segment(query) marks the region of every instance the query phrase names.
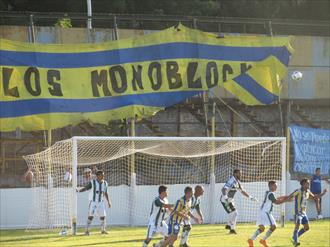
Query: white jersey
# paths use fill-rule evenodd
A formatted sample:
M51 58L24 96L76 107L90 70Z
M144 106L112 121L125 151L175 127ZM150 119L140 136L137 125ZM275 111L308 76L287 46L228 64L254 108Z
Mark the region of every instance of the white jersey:
M240 190L241 191L242 189L240 181L238 180L233 176L230 177L230 178L225 184L223 188L226 188L224 189L228 190L228 195L227 193L228 198L229 198L233 199L235 194L238 191L236 190Z
M193 195L191 199L191 211L195 210L199 211L200 209L200 205L201 201L200 197L197 198Z
M267 213L271 213L273 208L273 203L276 199L274 193L270 191L266 191L265 194L263 202L260 208L260 210Z
M162 199L159 197L157 197L153 200L151 208L149 221L149 225L153 225L157 226L162 224L161 223L164 219L165 218L166 210L164 207L164 204L168 204L168 202L167 198Z
M90 201L97 202L103 202L104 198L104 195L107 191L108 183L104 180L103 179L100 183L97 179L92 179L86 187L88 189L90 189L89 198Z

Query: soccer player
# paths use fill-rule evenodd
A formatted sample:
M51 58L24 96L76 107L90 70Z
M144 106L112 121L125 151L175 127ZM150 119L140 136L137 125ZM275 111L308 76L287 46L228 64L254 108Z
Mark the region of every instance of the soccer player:
M245 196L249 198L254 201L257 201L254 197L248 194L242 187L240 182L241 174L240 170L239 169L235 169L233 173L233 177L232 175L228 181L227 181L222 189L222 194L220 198L221 203L228 214L228 224L226 225L226 229L230 230L229 233L232 234L237 234L235 229L236 227L237 218L238 214L233 202L234 196L238 189L244 196Z
M326 189L321 193L318 195L314 195L314 194L310 192L309 187L310 189L310 183L309 179L305 178L300 181L301 188L294 191L293 193L289 195L288 200L289 200L294 197L294 212L295 226L292 238L293 245L295 246L299 246L300 244L298 240L299 237L309 230L309 221L306 212L307 202L309 197L310 197L317 200L318 199L322 197L327 191ZM301 223L304 227L299 230Z
M158 191L159 195L154 199L152 203L149 221L148 227L147 236L143 243L143 247L145 247L148 245L155 234L159 233L163 235L166 239L168 232L168 227L164 219L165 219L166 209L171 210L172 208L167 199L168 193L167 187L163 185L159 186ZM162 241L158 244L160 245L162 244L164 240L160 240Z
M89 190L90 190L90 194L89 213L88 217L86 230L85 235L90 235L89 229L92 222L93 218L96 213L100 217L101 225L101 234L108 234L106 231L106 221L105 223L106 212L104 200L105 197L109 208L111 207L111 203L108 194L107 190L108 184L104 179L104 172L100 170L96 172L96 179L92 179L86 186L79 190L76 191L81 192L83 192Z
M202 186L198 185L195 187L194 194L191 199L191 210L194 211L195 209L200 218L200 221L201 225L204 221L204 218L202 212L200 208L201 198L200 198L204 193L204 189ZM188 242L189 233L190 233L192 227L191 224L190 220L184 220L183 230L180 241L180 247L189 247Z
M180 232L180 227L183 221L184 220L188 220L189 216L194 220L199 223L199 219L197 218L190 212L191 208L191 198L193 194L193 188L189 186L185 188L184 192L184 196L178 200L177 201L175 207L172 212L170 216L168 229L169 236L161 246L165 247L169 245L173 245L176 240L177 240L179 232Z
M259 227L256 231L251 237L248 241L249 247L253 247L254 246L253 242L257 237L260 234L265 231L265 226L270 226L269 230L266 233L259 242L259 243L265 247L267 247L268 246L266 241L275 230L276 228L276 222L272 214L271 213L273 208L273 204L281 204L287 201L283 199L288 198L284 196L282 200L276 199L274 193L277 189L277 185L276 181L272 180L268 182L268 184L269 190L265 192L265 196L262 204L259 210L257 220L257 226L260 226Z
M78 183L77 181L78 186L83 186L87 185L90 181L96 178L96 175L94 174L92 174L92 170L90 168L86 167L83 172L83 174L78 177Z
M316 168L315 170L315 174L313 176L311 180L311 191L314 195L318 195L322 193L321 184L321 179L322 181L321 174L321 169L320 168ZM319 219L323 219L322 213L320 212L322 211L321 208L322 198L320 197L321 198L316 197L316 199L314 199L317 212L318 216L316 217ZM330 183L329 181L325 179L326 182Z

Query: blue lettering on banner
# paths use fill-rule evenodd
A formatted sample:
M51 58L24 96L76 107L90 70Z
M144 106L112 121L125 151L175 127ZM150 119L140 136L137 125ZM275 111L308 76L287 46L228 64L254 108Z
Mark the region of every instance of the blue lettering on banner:
M290 129L291 139L294 149L294 155L293 170L296 172L301 172L311 174L315 173L315 168L320 167L322 175L328 175L330 172L330 130L326 130L309 128L297 126L290 126L289 129Z

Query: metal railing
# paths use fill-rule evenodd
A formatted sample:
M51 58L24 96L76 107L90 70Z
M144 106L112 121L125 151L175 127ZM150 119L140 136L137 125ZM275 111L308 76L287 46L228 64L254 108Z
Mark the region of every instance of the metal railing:
M0 25L30 25L31 18L35 26L53 26L60 18L69 18L73 27L86 27L88 19L93 21L93 28L112 28L117 25L118 28L141 29L157 30L172 26L180 22L187 26L196 27L204 31L230 33L251 33L271 35L303 35L326 36L330 36L330 21L308 20L277 19L243 18L218 17L196 16L155 15L135 14L128 14L98 13L88 17L86 13L72 13L68 14L64 13L23 12L0 11Z

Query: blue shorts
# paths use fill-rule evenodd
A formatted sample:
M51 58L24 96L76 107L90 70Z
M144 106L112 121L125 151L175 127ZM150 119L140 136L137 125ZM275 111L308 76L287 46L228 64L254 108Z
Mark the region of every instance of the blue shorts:
M302 225L309 224L309 220L307 215L306 213L302 213L302 214L295 215L294 220L295 218L295 223L304 224Z
M172 235L178 235L180 231L180 224L176 223L173 223L170 219L168 227L168 235L174 234Z

